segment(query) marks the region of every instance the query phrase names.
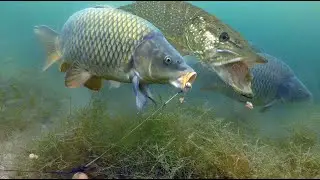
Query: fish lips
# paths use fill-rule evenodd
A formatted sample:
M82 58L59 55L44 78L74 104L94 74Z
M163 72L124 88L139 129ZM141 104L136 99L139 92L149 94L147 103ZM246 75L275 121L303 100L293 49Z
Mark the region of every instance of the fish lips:
M178 79L172 80L171 79L170 84L177 88L182 90L185 91L186 91L191 88L191 87L197 76L197 73L195 72L188 72L181 75Z

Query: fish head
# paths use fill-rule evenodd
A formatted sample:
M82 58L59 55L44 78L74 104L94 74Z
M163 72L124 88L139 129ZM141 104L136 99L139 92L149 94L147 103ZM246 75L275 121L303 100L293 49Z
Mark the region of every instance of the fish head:
M278 86L278 96L283 100L286 102L312 102L313 98L313 96L312 94L302 82L295 76L289 78Z
M158 33L151 35L138 46L134 54L133 60L134 64L134 69L138 72L141 79L147 83L170 84L182 90L189 87L196 80L197 74L193 68L189 66L180 54L165 38L162 34Z
M231 86L236 92L246 96L254 96L251 88L251 83L253 78L249 68L253 67L256 64L263 64L267 62L267 59L263 57L256 53L247 40L244 39L238 32L234 30L230 27L212 16L207 16L197 16L193 21L192 25L199 30L195 32L201 32L201 36L196 44L203 49L200 55L204 60L213 70L217 72L221 79Z

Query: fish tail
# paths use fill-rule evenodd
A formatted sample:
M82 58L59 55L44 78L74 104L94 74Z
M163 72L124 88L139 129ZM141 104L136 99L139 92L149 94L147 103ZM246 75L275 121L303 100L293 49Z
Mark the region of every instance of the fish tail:
M60 52L58 44L59 40L59 34L47 26L42 25L40 26L35 26L34 31L37 36L40 40L43 45L44 45L46 53L47 53L47 59L45 64L42 70L45 71L53 64L61 59L61 52Z

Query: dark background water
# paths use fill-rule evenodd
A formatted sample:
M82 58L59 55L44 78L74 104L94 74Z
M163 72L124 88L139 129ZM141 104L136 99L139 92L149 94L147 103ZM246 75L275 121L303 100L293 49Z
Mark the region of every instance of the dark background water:
M194 4L215 15L221 20L240 32L245 38L268 53L285 61L295 72L297 76L301 79L314 95L314 102L318 104L320 97L320 81L319 77L320 63L318 56L320 37L320 2L191 2ZM33 32L33 26L38 25L46 25L59 32L67 18L74 12L84 8L100 4L107 4L115 7L130 3L130 1L124 2L84 2L0 2L0 62L2 62L1 70L3 74L13 74L17 71L16 67L31 68L40 72L45 60L45 54ZM285 126L287 122L302 121L310 116L303 105L295 107L287 106L278 106L271 111L263 114L247 110L241 105L219 94L212 92L199 92L198 81L186 99L188 103L192 103L201 106L212 106L217 111L217 116L228 117L243 121L252 119L261 124L262 132L269 136L281 133L281 127ZM130 110L135 111L135 100L130 85L125 85L117 90L106 87L103 91L112 105L114 114ZM90 92L86 89L66 89L65 91L71 95L74 105L82 105L87 103L90 97ZM65 89L63 80L64 75L58 72L58 68L56 65L45 72L49 82L50 80L55 88ZM168 92L173 94L173 89L168 86L158 87L155 91L163 93ZM9 60L13 65L7 66Z

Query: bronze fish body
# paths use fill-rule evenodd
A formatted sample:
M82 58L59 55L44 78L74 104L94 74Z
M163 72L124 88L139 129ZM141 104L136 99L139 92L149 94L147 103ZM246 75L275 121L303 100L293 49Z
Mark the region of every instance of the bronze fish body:
M148 21L132 14L115 8L98 6L96 7L83 9L73 14L65 23L60 34L46 26L35 26L35 32L46 47L47 55L48 59L44 69L45 70L55 62L60 61L60 71L65 73L65 86L69 88L77 88L82 85L94 91L99 91L102 86L102 79L125 83L133 83L133 88L136 98L136 104L139 110L145 106L148 98L153 100L152 96L149 92L148 88L148 84L167 84L169 83L178 88L185 89L186 85L190 86L196 77L196 73L184 60L177 50L166 40L161 31Z

